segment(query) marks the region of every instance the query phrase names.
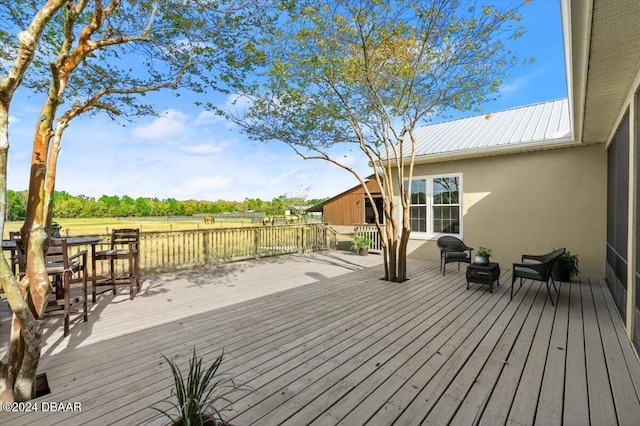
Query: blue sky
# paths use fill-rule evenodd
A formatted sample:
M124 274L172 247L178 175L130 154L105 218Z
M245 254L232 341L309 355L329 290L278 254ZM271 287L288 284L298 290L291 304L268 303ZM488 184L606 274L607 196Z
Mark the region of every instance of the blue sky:
M283 194L296 195L304 191L311 198L331 197L357 184L353 176L337 167L324 161L301 160L288 146L278 142L263 144L248 141L233 125L195 106L189 96L174 97L167 94L154 96L159 110L164 111L162 118L146 117L124 126L109 121L105 116L80 118L73 121L65 132L58 164L57 188L71 194L98 197L104 194L122 196L209 200L240 200L251 198L270 200ZM501 88L499 99L481 106L483 113L566 97L566 87L559 0L534 0L522 8L523 24L528 32L512 44L511 48L521 58L535 57L535 64L516 67ZM27 189L32 141L41 100L20 90L14 98L11 111L8 188L15 190ZM336 155L345 156L350 164L363 175L368 173L366 159L353 152L336 148ZM220 95L218 102L222 105L230 100ZM464 112L455 117L472 115Z

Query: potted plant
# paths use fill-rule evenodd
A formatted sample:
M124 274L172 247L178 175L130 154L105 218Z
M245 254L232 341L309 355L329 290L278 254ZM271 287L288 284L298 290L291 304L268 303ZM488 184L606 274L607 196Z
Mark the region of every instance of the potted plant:
M569 251L565 251L556 261L555 265L552 269L552 278L556 281L566 282L570 282L571 278L577 276L579 272L578 265L578 255L572 255Z
M479 247L477 253L475 257L474 263L480 265L488 265L489 263L489 258L491 255L491 249L489 248L483 247Z
M202 368L202 357L196 357L195 346L189 362L188 374L185 378L177 365L176 361L170 360L163 355L164 359L168 362L172 372L175 386L171 395L175 395L176 401L167 401L175 410L170 413L157 407L151 407L170 419L170 425L179 426L187 425L210 426L230 426L228 422L223 419L221 411L217 406L221 403L228 404L227 395L238 388L230 377L226 377L218 372L224 353L220 354L207 369Z
M374 241L369 237L365 235L361 234L356 236L355 236L351 246L351 249L358 254L364 256L368 254L369 245Z

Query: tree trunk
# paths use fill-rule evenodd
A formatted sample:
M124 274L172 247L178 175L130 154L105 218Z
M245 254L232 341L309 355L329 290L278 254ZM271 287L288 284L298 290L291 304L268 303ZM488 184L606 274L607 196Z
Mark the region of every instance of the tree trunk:
M32 399L42 337L42 323L41 318L50 292L43 261L39 264L40 274L38 283L26 276L19 284L4 256L0 260L0 285L6 296L13 314L11 334L9 344L9 359L6 365L0 362L0 401L23 401ZM27 28L18 34L20 47L13 64L6 75L0 81L0 234L4 233L4 222L6 215L6 194L7 162L9 145L8 126L9 107L13 95L19 86L25 73L32 61L43 30L51 19L64 5L68 4L68 0L48 0L40 9ZM39 201L29 198L30 206ZM42 245L40 245L40 260L43 260ZM35 307L33 301L34 295L36 302ZM31 276L36 276L32 271ZM44 280L47 285L42 285Z

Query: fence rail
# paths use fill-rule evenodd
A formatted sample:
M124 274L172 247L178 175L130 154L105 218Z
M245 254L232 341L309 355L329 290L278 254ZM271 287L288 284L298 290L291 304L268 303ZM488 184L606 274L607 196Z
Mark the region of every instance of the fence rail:
M142 272L160 272L201 266L237 260L266 257L283 254L319 251L337 248L337 232L326 224L301 224L293 225L184 230L176 231L140 231L140 268ZM102 239L95 249L100 250L105 248L103 244L109 244L110 234L90 235ZM103 275L108 272L108 262L97 262L96 267L97 276ZM116 260L115 265L117 275L128 267L125 260ZM75 246L70 248L74 253L84 249L88 250L88 264L91 269L91 252L90 247ZM8 262L11 263L11 252L5 251Z
M301 225L230 228L183 231L156 231L140 233L140 267L143 272L172 270L238 260L271 256L290 253L299 253L331 249L336 247L337 239L335 231L325 224L306 224ZM106 242L110 235L99 235Z

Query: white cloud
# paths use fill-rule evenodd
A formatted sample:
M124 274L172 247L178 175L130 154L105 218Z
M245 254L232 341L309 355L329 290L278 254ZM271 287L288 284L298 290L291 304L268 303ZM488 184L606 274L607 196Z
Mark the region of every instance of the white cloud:
M179 149L180 151L190 155L210 155L219 153L224 150L224 146L220 145L202 144L190 146L181 146Z
M520 76L512 80L501 85L499 90L501 95L506 96L510 96L515 95L521 92L530 90L532 82L536 76L538 72L532 72Z
M160 117L155 118L151 123L133 128L131 132L134 138L142 140L165 140L172 139L179 136L184 135L188 128L187 124L188 116L180 111L169 109L162 113Z
M8 118L8 122L11 123L16 123L20 121L16 116L10 115Z
M277 176L270 177L263 182L266 186L271 187L277 187L284 183L297 180L296 178L297 170L293 169L285 171Z
M205 110L200 112L193 122L194 125L199 126L209 125L221 122L226 121L225 118L211 111Z
M183 184L180 193L180 199L190 198L201 199L207 199L214 200L220 197L215 196L222 190L231 187L233 180L230 176L217 176L200 176L192 177Z
M251 105L251 101L248 97L238 94L232 94L227 96L223 105L222 104L222 108L226 109L230 109L234 108L237 110L242 110Z

